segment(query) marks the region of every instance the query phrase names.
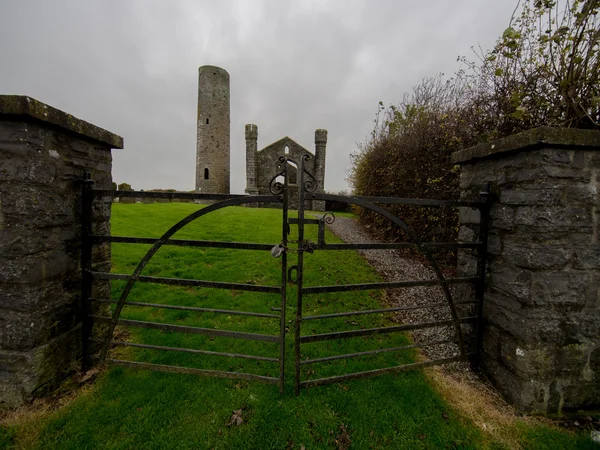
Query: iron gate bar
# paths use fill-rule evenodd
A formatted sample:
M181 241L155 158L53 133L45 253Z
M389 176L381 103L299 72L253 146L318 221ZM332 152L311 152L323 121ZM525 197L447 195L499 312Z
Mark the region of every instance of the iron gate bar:
M316 219L303 219L303 224L319 224L320 222L320 220ZM299 224L299 219L297 218L290 218L289 220L289 224Z
M125 274L118 274L103 272L95 272L91 272L94 279L115 280L130 280L160 284L184 286L194 286L221 289L261 292L279 294L282 288L275 286L268 286L223 282L200 280L172 278L163 277L145 276L138 275L137 277ZM117 305L125 303L117 302Z
M316 247L315 250L346 250L369 249L392 249L415 248L419 246L415 243L361 243L357 244L326 244ZM422 243L421 246L429 250L440 249L471 248L476 249L481 247L481 244L477 243L448 243L444 242L442 243Z
M86 344L91 336L93 324L90 318L90 305L88 300L92 293L92 278L91 274L92 266L92 244L89 237L92 232L93 203L92 186L94 182L91 178L91 173L85 172L83 175L82 185L81 226L81 257L82 279L82 295L81 299L82 317L82 372L86 372L90 364L89 346Z
M413 323L395 326L375 328L355 330L343 331L336 332L302 336L300 338L300 342L304 343L355 337L367 336L392 333L394 332L409 331L419 329L431 328L454 325L456 323L467 323L478 318L475 315L470 317L459 318L457 321L452 320L448 320L432 322Z
M490 182L485 182L479 195L485 206L480 209L480 215L479 240L482 244L482 248L478 254L477 265L477 271L479 279L477 283L475 296L478 303L477 313L478 317L475 327L475 351L474 366L475 370L479 370L480 357L482 348L483 332L483 307L485 287L488 239L489 215L491 205Z
M301 359L300 344L300 337L302 318L303 272L303 260L304 250L303 246L304 236L304 219L305 197L305 190L315 190L317 186L314 182L314 177L307 172L304 162L309 159L309 155L305 154L300 157L299 164L295 161L293 161L299 169L297 173L299 185L298 193L299 199L298 222L297 264L296 269L297 276L296 280L297 288L297 303L294 333L295 341L294 349L295 353L295 394L299 395L299 384L301 372L300 359ZM305 173L310 175L313 180L305 180Z
M254 355L211 351L195 349L177 347L159 346L155 345L134 343L119 341L112 341L112 346L131 347L167 351L171 351L195 354L199 354L215 356L221 356L235 358L254 360L270 362L279 362L278 358L267 357Z
M404 198L384 197L362 196L351 196L350 198L378 204L398 204L405 205L428 206L434 207L439 206L462 207L481 208L485 206L485 202L469 201L446 200L426 199ZM316 195L332 195L330 194L313 194ZM344 203L349 202L346 199Z
M233 372L204 369L200 369L187 367L156 364L130 361L107 358L104 360L108 364L132 368L140 368L163 372L190 374L194 375L220 377L219 378L256 380L272 384L279 384L279 379L277 378L241 372Z
M249 197L244 194L211 194L207 193L203 194L199 193L175 192L159 192L137 191L126 191L104 190L92 190L91 192L94 197L98 198L102 197L115 198L137 198L160 199L167 199L172 200L176 199L187 200L227 200L237 198ZM279 199L272 200L276 202L280 200Z
M360 284L338 285L324 286L306 287L301 290L305 294L310 294L338 292L361 290L372 290L383 289L400 288L422 286L436 286L440 285L440 279L433 279L431 280L418 280L391 282L367 283ZM478 277L457 277L453 278L445 278L446 285L470 283L478 281Z
M300 365L306 365L330 361L355 357L364 356L397 351L408 349L428 347L432 346L455 343L455 340L444 340L442 341L435 341L430 343L420 344L414 344L402 346L360 352L347 354L335 355L327 357L305 360L301 361Z
M455 362L465 359L460 355L457 356L408 364L386 368L360 372L344 375L305 381L299 383L299 388L307 388L320 386L339 382L365 378L377 375L389 374L408 371L410 370Z
M284 393L285 377L285 350L287 294L287 252L285 251L281 254L282 262L281 280L280 325L280 352L279 359L280 363L279 384L279 390L282 395ZM284 180L283 186L279 189L280 184L276 183L277 175L273 177L270 183L269 187L271 194L281 194L282 208L282 230L281 245L286 249L288 245L288 237L290 230L288 214L289 202L289 197L287 169L288 165L286 160L280 157L278 161L280 172L283 176Z
M117 319L117 325L150 329L156 329L164 331L171 331L192 334L198 334L212 336L234 338L268 342L279 342L279 336L267 335L217 329L213 329L197 327L159 323L125 319ZM113 323L110 317L92 315L91 317L101 323Z
M403 307L381 308L382 309L365 310L344 312L310 316L304 316L302 320L312 320L332 318L351 316L393 312L402 311L422 309L429 309L447 306L447 303L438 303L436 304L420 305ZM472 304L476 302L456 302L455 304Z
M162 309L169 309L189 311L199 312L218 313L233 315L250 316L256 317L273 318L279 319L280 315L264 313L259 313L244 311L219 309L195 307L151 303L139 302L125 302L124 306L129 306L150 307ZM105 303L116 304L118 300L91 298L88 300Z
M196 240L168 239L163 245L197 247L205 247L224 248L244 250L271 250L274 244L247 243L237 242L206 241ZM156 244L157 238L134 237L99 235L92 235L90 238L94 244L98 244L106 242L117 243L146 244Z

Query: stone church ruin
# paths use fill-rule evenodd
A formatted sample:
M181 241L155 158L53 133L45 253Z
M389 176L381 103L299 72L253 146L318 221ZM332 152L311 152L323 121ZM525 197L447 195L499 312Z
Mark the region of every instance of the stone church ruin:
M200 66L199 70L197 122L196 177L195 191L201 193L230 194L230 78L228 72L216 66ZM246 193L250 195L268 194L269 182L276 172L277 158L283 154L295 160L306 154L311 157L307 162L306 167L314 177L317 184L317 192L324 192L327 130L319 129L315 130L315 150L314 154L287 136L259 150L257 146L258 136L258 126L249 123L245 128L246 150ZM291 182L290 191L290 200L297 205L298 199L298 187L295 182L297 169L291 162L288 168ZM316 210L324 210L324 203L307 201L306 208Z

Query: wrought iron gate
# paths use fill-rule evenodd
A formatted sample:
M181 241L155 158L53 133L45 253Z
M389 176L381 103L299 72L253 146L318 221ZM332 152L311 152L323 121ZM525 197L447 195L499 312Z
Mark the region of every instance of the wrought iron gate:
M305 154L298 162L282 155L279 159L276 174L270 182L270 195L259 196L94 190L88 174L83 185L82 235L83 239L82 260L83 278L82 299L83 321L83 366L87 369L95 360L103 363L163 371L231 378L245 378L279 385L280 391L284 391L285 379L287 287L289 283L295 284L297 290L294 333L294 390L297 395L301 389L371 376L454 362L470 358L477 364L480 348L482 310L485 278L485 257L487 250L487 226L489 211L489 185L483 188L480 201L457 201L368 197L350 197L326 194L317 188L315 178L306 170L305 161L311 157ZM324 293L404 288L416 286L441 286L446 303L429 306L449 309L450 319L430 322L394 324L390 326L307 334L301 333L305 321L324 321L334 318L395 312L412 307L394 307L303 316L304 297ZM396 365L388 367L315 379L303 379L301 367L336 360L364 357L381 353L428 346L416 344L335 355L313 359L303 358L303 344L395 333L446 326L453 327L458 353L454 356ZM270 251L272 256L281 258L281 284L274 286L146 276L141 273L161 246L178 246ZM304 287L305 254L320 251L395 249L412 248L420 251L436 275L435 279ZM207 200L216 202L194 212L174 225L159 238L100 235L92 233L92 215L94 200L124 198ZM225 207L261 203L280 203L282 207L282 231L280 244L270 244L172 239L174 234L195 220ZM279 296L279 306L271 309L279 314L126 301L135 283L150 283L260 292ZM305 217L307 200L318 201L333 201L356 205L381 215L403 230L409 238L408 242L392 243L330 244L325 241L325 227L335 219L332 213L325 213L317 219ZM405 223L379 204L400 204L433 207L467 207L477 209L482 213L478 243L422 243ZM223 353L193 348L169 347L113 340L116 325L276 343L279 354L270 357L239 353ZM261 317L268 319L279 319L279 334L273 335L122 319L120 315L124 305ZM234 371L211 370L108 358L109 347L114 346L127 346L157 350L249 359L279 364L279 377ZM131 275L93 270L92 249L95 244L116 243L152 244ZM474 249L478 254L477 275L470 277L446 278L431 252L435 248ZM475 291L470 316L461 316L457 311L449 285L474 283ZM118 300L92 297L93 280L125 280L126 284ZM299 206L297 219L288 217L289 208L288 161L297 167ZM93 324L106 324L98 355L94 358L91 354ZM93 302L114 304L111 317L91 313ZM472 324L474 344L468 352L465 342L463 324ZM305 238L306 225L318 225L317 243ZM297 263L288 268L288 253L297 253ZM290 239L291 225L298 225L297 239Z

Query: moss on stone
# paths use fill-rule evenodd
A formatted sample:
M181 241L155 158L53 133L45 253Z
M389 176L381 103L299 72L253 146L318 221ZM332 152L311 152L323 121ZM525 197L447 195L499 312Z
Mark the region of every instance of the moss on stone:
M539 127L487 143L485 143L456 152L451 155L451 162L455 164L467 164L475 162L476 160L488 158L505 153L537 149L541 147L549 148L556 147L567 147L571 149L575 149L600 150L600 131L568 128Z
M123 138L106 130L96 126L62 111L45 104L28 96L8 95L0 95L0 119L4 116L9 117L21 117L25 116L31 119L51 124L60 128L110 146L112 148L123 148Z

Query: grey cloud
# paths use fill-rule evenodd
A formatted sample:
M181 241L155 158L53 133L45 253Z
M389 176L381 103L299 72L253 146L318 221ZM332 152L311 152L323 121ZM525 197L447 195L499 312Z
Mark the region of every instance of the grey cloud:
M514 1L475 0L414 2L402 1L186 1L79 1L0 1L0 93L27 94L125 137L126 149L114 151L114 179L142 189L159 188L193 189L198 65L213 64L223 67L231 74L232 146L232 191L244 191L244 123L256 123L259 127L259 146L263 146L287 134L307 147L312 148L314 128L329 128L326 189L343 190L350 154L370 130L378 101L395 102L424 76L456 70L456 56L469 53L471 44L489 47L506 26L514 5Z

